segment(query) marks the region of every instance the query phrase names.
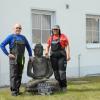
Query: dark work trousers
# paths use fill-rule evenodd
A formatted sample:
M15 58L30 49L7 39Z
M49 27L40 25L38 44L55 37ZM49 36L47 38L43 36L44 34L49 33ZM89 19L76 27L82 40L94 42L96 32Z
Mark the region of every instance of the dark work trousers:
M53 53L50 58L51 60L51 62L54 73L55 78L59 83L60 88L67 87L67 83L66 74L66 68L67 64L66 57L65 55L61 55L63 54L59 52L55 52L57 53Z
M22 74L24 65L21 64L15 61L17 60L14 59L10 59L10 87L11 91L14 91L19 92L19 88L21 84Z

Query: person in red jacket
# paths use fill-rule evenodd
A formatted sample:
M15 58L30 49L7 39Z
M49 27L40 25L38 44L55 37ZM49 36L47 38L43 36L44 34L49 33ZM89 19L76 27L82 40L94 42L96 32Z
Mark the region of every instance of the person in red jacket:
M67 61L71 60L70 59L70 51L69 40L67 36L62 33L61 32L59 25L54 25L52 29L52 34L49 38L47 42L47 45L45 55L48 56L49 52L49 48L50 50L50 58L52 66L54 73L55 78L59 83L60 89L65 92L67 89L67 84L66 71Z

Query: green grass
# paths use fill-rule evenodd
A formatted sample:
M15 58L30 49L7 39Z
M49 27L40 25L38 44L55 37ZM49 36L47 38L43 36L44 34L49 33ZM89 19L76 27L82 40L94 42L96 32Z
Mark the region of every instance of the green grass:
M68 91L65 93L58 92L51 95L42 96L42 95L26 94L24 91L24 87L21 87L21 89L22 95L20 95L16 97L11 96L9 88L0 89L0 100L100 100L100 76L96 77L86 77L78 79L69 79L68 82Z

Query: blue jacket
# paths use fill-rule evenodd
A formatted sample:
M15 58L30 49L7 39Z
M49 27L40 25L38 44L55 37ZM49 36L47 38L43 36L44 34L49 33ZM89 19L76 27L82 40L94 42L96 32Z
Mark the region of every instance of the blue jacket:
M12 34L10 35L2 42L0 46L3 52L7 55L9 54L9 53L6 48L6 45L9 44L9 49L13 48L15 39L16 37L16 40L24 40L25 42L25 46L27 49L29 56L32 56L32 51L30 46L26 38L24 38L26 37L20 34L19 35L13 34Z

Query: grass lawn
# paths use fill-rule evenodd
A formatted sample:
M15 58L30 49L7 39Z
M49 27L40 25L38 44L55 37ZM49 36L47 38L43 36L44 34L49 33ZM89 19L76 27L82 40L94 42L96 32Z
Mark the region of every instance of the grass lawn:
M43 95L36 95L28 94L24 93L24 87L21 88L22 95L20 95L16 97L11 96L9 88L0 89L0 100L100 100L100 76L96 77L85 77L78 79L69 79L68 82L68 91L65 93L60 93L62 92L55 93L51 95L41 96Z

